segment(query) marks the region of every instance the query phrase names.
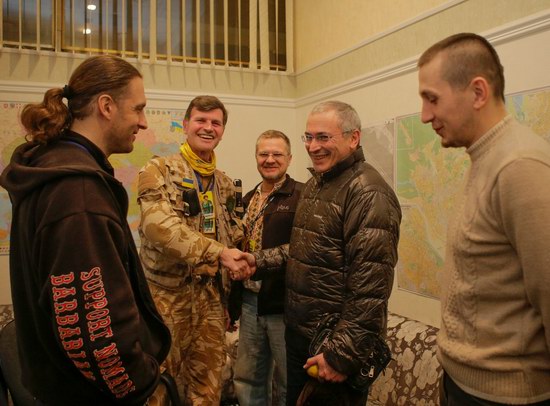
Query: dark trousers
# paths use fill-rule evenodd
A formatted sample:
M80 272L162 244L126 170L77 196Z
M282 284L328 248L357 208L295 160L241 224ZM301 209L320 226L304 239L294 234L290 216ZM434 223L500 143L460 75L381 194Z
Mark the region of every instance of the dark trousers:
M301 335L297 332L287 327L285 330L286 354L287 362L287 391L286 406L295 406L302 390L306 383L310 378L303 367L309 357L309 339Z
M449 375L444 372L441 378L440 385L440 402L441 406L505 406L505 404L490 401L478 398L465 392L451 379ZM544 401L531 404L529 406L550 406L550 400L546 400Z
M295 406L305 386L304 395L301 400L301 405L306 406L365 406L367 401L368 393L361 393L351 388L345 383L322 383L315 379L310 378L303 367L309 357L309 348L310 340L291 329L286 328L285 333L287 364L287 393L286 406Z

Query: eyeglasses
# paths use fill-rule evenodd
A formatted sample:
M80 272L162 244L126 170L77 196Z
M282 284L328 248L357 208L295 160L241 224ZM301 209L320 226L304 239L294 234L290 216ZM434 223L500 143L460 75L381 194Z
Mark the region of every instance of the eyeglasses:
M260 152L256 154L257 157L262 160L266 160L271 156L274 160L278 160L278 161L283 159L288 155L286 154L285 154L277 152L273 153L265 152Z
M319 133L314 135L312 134L306 133L300 137L305 144L309 144L314 140L319 144L325 144L329 142L330 140L334 138L334 135L333 135L326 133ZM350 133L354 130L346 130L348 131L343 131L342 134L343 135L347 133Z

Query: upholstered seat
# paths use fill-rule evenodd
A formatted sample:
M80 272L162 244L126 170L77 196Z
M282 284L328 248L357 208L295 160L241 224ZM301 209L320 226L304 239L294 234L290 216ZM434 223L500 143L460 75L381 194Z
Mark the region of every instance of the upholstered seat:
M411 405L434 406L439 405L439 379L442 373L442 369L436 357L436 342L437 328L399 315L390 313L388 319L387 341L392 353L392 359L383 374L381 374L370 389L368 405Z

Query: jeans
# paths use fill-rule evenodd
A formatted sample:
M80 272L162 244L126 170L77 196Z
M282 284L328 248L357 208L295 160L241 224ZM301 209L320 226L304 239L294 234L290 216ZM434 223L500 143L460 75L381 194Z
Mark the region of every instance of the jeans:
M440 402L441 406L499 406L504 404L486 400L476 397L465 392L452 380L448 374L444 372L441 378L440 385ZM550 406L550 400L529 404L532 406Z
M235 390L241 406L248 406L285 405L287 380L286 373L286 356L284 336L284 323L282 314L257 316L257 294L245 288L243 296L242 312L240 322L239 341L234 380ZM269 401L272 396L273 404ZM272 395L272 388L276 390Z

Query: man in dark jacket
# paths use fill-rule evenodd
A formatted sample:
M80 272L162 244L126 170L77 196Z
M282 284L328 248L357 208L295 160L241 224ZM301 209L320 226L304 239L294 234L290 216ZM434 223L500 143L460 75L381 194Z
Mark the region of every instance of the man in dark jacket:
M128 197L107 159L110 154L132 152L136 132L147 127L144 111L146 102L141 74L133 66L118 57L99 56L87 59L73 73L67 87L47 90L42 103L28 105L22 110L21 120L30 140L16 149L8 166L2 174L0 183L9 193L13 208L10 244L10 277L23 383L37 400L37 404L56 405L143 405L149 399L160 396L160 366L170 347L170 335L153 304L127 221Z
M285 329L283 320L285 285L285 265L279 271L260 281L233 282L230 306L241 310L238 353L236 362L234 383L240 406L284 405L286 400L286 356L284 336ZM284 133L276 130L268 130L260 135L256 144L256 154L257 168L263 180L242 199L246 210L246 251L254 252L264 248L270 248L289 243L294 216L303 184L296 181L286 174L287 170L292 158L290 141ZM275 392L270 403L269 396L272 382L269 377L274 363L276 368L273 373Z
M370 334L385 336L388 299L392 289L394 269L396 263L401 210L394 192L373 167L366 162L360 145L361 125L357 112L349 105L335 100L318 104L309 115L303 141L313 164L312 177L305 185L296 213L289 245L256 253L257 279L274 271L287 260L285 310L287 357L287 405L294 405L307 379L306 369L314 365L318 372L318 379L326 386L335 388L347 379L358 373L370 349ZM340 314L339 320L330 339L319 354L310 357L309 345L317 325L325 314ZM350 404L364 405L368 394L346 387Z

